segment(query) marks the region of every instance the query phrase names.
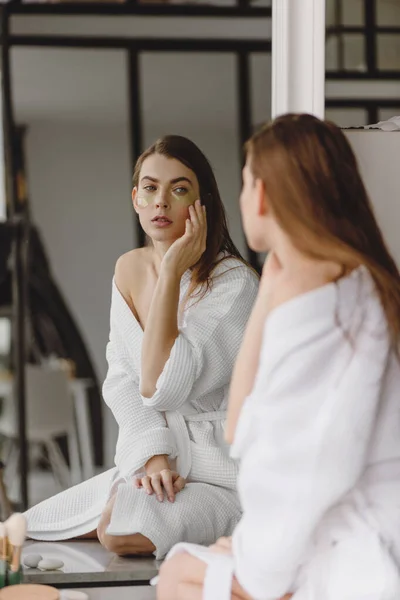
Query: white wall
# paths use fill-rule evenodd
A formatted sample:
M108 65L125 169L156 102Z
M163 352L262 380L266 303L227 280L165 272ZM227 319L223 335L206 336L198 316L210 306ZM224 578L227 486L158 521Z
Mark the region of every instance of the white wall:
M34 221L38 224L50 257L54 277L61 289L86 341L100 380L104 378L106 371L105 348L108 337L109 314L111 283L115 262L119 255L133 247L134 242L129 183L131 170L129 160L127 130L124 126L76 123L46 122L32 122L27 137L27 152L30 193ZM112 417L105 408L106 453L108 464L112 460L116 438L116 428Z
M357 157L363 179L373 204L377 219L394 258L400 268L400 237L399 233L400 213L400 197L398 173L399 169L400 145L400 132L387 132L368 130L345 131Z

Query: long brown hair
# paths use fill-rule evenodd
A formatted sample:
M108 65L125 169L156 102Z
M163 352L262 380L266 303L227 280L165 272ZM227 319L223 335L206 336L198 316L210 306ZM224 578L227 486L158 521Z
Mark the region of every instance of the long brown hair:
M297 249L313 258L338 262L347 272L360 265L365 265L374 279L387 320L393 344L398 351L400 344L400 274L395 262L387 248L360 175L356 159L350 145L342 131L334 124L306 114L298 115L290 114L278 118L264 127L251 138L246 146L253 177L263 180L272 211L279 224L288 235Z
M212 271L225 258L232 256L247 264L232 240L229 234L225 209L222 202L213 170L208 160L199 148L191 141L185 137L174 135L168 135L159 139L140 156L136 164L133 177L133 186L138 185L141 168L146 158L154 154L159 154L179 161L194 172L199 183L201 203L206 206L207 224L207 232L206 249L199 261L193 268L191 282L188 292L187 297L193 295L194 290L198 288L202 296L210 288ZM219 256L224 252L224 257Z

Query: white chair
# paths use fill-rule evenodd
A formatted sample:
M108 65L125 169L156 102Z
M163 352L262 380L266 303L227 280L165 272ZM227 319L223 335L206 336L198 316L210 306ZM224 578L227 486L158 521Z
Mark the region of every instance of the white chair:
M50 464L55 478L60 485L61 489L66 489L72 484L82 481L82 475L75 421L73 401L68 380L64 371L40 366L26 365L26 422L27 440L29 444L40 444L46 447ZM5 464L5 478L12 486L17 479L19 453L17 413L12 393L5 398L2 412L0 416L0 433L7 439L3 452L3 460ZM55 438L67 435L70 470L55 439Z

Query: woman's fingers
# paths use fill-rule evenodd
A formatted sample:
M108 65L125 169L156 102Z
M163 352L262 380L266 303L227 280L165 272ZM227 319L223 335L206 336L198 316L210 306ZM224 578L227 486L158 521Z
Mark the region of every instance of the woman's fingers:
M215 545L210 546L210 550L215 553L226 554L230 554L231 552L231 548L225 547L217 544L213 544Z
M195 206L196 215L199 222L200 226L203 226L204 224L204 211L203 206L200 199L198 199L195 204L194 206Z
M230 549L232 542L232 538L230 537L222 537L218 539L216 543L217 544L222 547L229 547Z
M195 241L198 246L197 250L200 256L202 255L205 249L206 244L207 232L207 224L205 211L205 207L201 205L200 200L197 200L194 205L190 206L189 209L190 221L193 227L192 232L195 237Z
M175 495L181 491L186 486L186 480L179 475L176 471L172 471L168 468L163 470L141 478L135 478L133 481L135 487L139 488L143 487L147 494L151 495L154 493L161 503L164 499L164 490L169 500L172 504L175 500Z
M147 494L151 495L153 494L153 490L150 477L148 476L146 476L142 478L141 482L142 486L146 492Z
M203 206L199 200L197 207L196 205L196 209L200 226L200 236L201 240L202 250L203 252L205 249L205 247L207 235L207 228L206 209L204 205Z
M198 221L199 221L201 234L204 235L205 232L206 234L207 228L206 211L205 206L201 204L200 199L197 204L194 206L196 206L196 210Z
M160 473L163 486L164 486L168 499L170 502L174 502L175 498L175 495L173 483L172 472L169 470L165 469Z
M190 218L186 220L185 232L185 236L186 234L189 238L193 233L194 229L193 224L191 220L191 218Z
M178 493L183 490L186 484L186 480L182 477L175 473L176 477L174 478L173 479L173 484L175 492L176 493Z
M215 545L210 546L209 550L215 553L226 554L228 553L227 549L224 548L215 544Z
M203 236L202 242L203 240L203 245L204 251L206 247L207 233L207 223L206 212L206 208L204 205L201 207L203 214L203 226L202 230Z
M189 211L190 219L191 225L192 223L194 233L198 235L200 232L200 224L198 215L197 210L197 202L199 201L196 201L195 205L193 205L189 206Z
M162 488L161 477L161 473L156 473L151 476L151 484L154 491L158 500L158 501L162 502L164 498L164 493Z
M210 545L210 550L217 553L227 554L231 554L232 550L232 538L230 537L222 537L217 540L216 543L211 546Z
M196 200L195 204L189 207L189 211L191 220L195 227L195 230L201 233L206 225L206 219L205 206L201 204L201 200Z
M232 542L231 538L223 537L221 538L219 538L214 545L215 546L223 550L229 551L231 550Z

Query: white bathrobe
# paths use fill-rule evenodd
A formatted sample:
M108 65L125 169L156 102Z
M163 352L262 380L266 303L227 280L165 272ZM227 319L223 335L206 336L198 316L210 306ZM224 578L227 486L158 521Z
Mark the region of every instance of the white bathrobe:
M229 600L233 573L250 596L256 600L276 600L289 592L294 592L293 600L400 600L400 368L398 359L390 348L385 317L370 273L362 266L348 277L292 300L273 311L266 321L259 368L253 390L243 406L231 454L241 459L238 488L244 514L233 535L232 555L218 555L198 546L180 544L169 553L187 551L208 563L204 600Z
M156 547L156 558L162 558L174 544L182 541L209 544L219 536L231 533L241 514L236 492L237 463L229 455L223 433L230 379L234 363L258 289L258 278L248 267L236 259L227 258L214 270L212 288L201 300L191 299L179 319L179 333L151 399L140 396L140 377L142 329L114 283L112 295L110 340L106 350L109 368L103 391L104 399L116 418L119 430L115 459L116 467L39 504L27 512L29 537L40 540L59 540L75 537L95 529L105 505L112 494L117 493L108 533L116 535L140 533L149 538ZM166 499L161 503L133 485L132 478L142 471L145 464L152 456L164 454L176 461L177 471L190 482L171 505ZM181 281L180 300L184 299L190 283L190 272L186 272Z

